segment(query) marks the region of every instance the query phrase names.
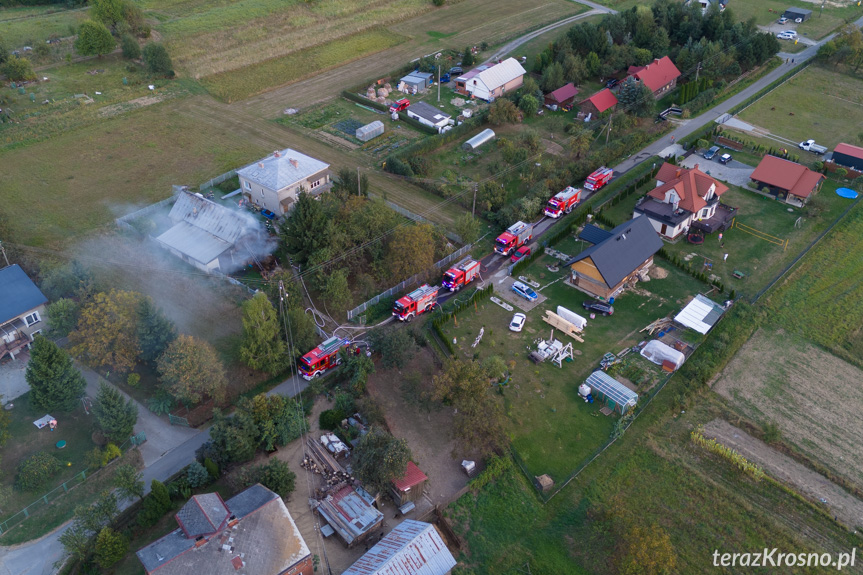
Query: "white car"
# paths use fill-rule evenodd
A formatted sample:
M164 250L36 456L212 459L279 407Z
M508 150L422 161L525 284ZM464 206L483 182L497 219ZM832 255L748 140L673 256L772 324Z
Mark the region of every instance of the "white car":
M792 40L796 39L797 35L796 32L792 31L784 31L777 34L777 38L779 39Z
M514 332L521 332L524 325L526 321L526 316L522 313L515 313L509 325L509 329Z

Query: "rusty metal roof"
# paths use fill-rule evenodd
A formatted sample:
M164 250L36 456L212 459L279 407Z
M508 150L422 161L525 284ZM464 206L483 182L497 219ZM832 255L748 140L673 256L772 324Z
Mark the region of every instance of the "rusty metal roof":
M429 478L411 461L409 461L406 468L405 475L401 478L393 481L394 486L400 491L404 492L415 486L424 482Z
M344 575L446 575L457 563L433 525L408 519L396 527L377 544L342 574Z

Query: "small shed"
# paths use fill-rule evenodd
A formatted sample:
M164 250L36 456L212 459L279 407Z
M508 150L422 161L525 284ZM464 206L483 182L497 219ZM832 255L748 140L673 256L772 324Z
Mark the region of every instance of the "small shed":
M675 318L675 321L686 327L694 330L702 334L706 334L715 324L724 313L725 308L709 299L701 294L697 294L693 300L689 302Z
M606 404L611 408L623 415L636 405L639 395L603 371L597 370L588 377L585 382L591 389L592 394L605 400Z
M398 506L402 506L409 502L414 502L422 498L424 488L428 478L412 461L409 461L404 476L401 478L393 481L391 487L391 495Z
M858 171L863 171L863 148L845 143L836 144L832 157L832 161L836 164Z
M571 105L574 101L575 97L578 93L578 90L573 83L569 83L544 96L544 104L548 106L556 105L557 106Z
M377 120L356 129L356 138L363 142L366 142L383 134L385 130L385 126L381 121Z
M811 10L802 8L790 7L782 15L790 20L795 20L800 19L801 21L805 21L811 18L812 12Z
M465 142L461 147L465 150L474 150L491 140L496 136L492 129L485 129Z
M399 84L403 84L410 89L417 91L425 90L430 86L433 81L433 74L415 71L401 78Z
M554 486L554 482L552 478L547 474L543 474L543 475L535 477L535 480L540 489L544 492L549 491Z

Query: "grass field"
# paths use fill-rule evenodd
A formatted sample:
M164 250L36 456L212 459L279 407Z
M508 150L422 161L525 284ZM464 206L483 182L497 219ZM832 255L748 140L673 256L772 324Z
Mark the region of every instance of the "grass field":
M858 203L838 226L796 266L769 297L768 306L772 319L789 332L801 335L811 341L832 351L837 355L863 367L863 284L863 260L860 255L863 244L863 207Z
M26 46L30 46L34 48L39 44L44 44L50 36L65 37L74 35L74 31L80 23L87 19L87 10L64 10L56 5L49 7L45 6L12 8L0 9L0 28L2 28L2 37L3 45L10 51Z
M260 147L224 128L213 128L193 122L162 104L152 106L130 115L106 120L96 125L68 133L34 145L0 154L0 163L16 169L0 171L0 182L4 198L0 211L6 218L15 243L41 247L56 247L93 229L110 223L113 218L168 196L173 184L194 184L261 157L273 148ZM39 190L39 202L33 202L34 190Z
M817 65L811 65L805 70L752 105L738 115L741 119L766 129L775 134L797 142L810 139L831 148L841 142L856 144L858 135L863 129L863 80L847 74L841 74Z
M863 10L856 6L856 1L847 0L838 2L827 2L822 14L819 9L820 3L809 2L802 0L758 0L752 1L736 2L730 6L738 20L745 22L753 17L758 25L765 25L776 21L787 8L792 7L805 8L813 11L812 17L805 22L796 25L796 29L800 35L815 39L819 39L844 24L845 18L855 18L863 15Z
M381 29L375 29L344 38L338 41L315 46L238 69L223 72L202 78L201 82L214 96L228 102L240 100L250 97L282 84L289 83L317 74L397 45L406 40L406 38Z
M808 456L859 486L863 484L863 417L859 408L863 403L863 391L858 384L863 378L863 371L802 339L783 330L762 328L744 347L727 367L712 389L727 399L731 407L762 426L772 422L781 430L782 438Z

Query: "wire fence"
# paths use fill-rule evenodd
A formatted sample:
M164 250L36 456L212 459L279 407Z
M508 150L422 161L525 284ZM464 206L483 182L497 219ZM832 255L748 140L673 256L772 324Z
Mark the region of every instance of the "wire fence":
M199 187L199 191L203 192L205 190L213 187L233 177L237 174L237 170L235 169L220 175L206 182L202 183Z
M391 209L413 221L435 225L435 223L400 206L385 199L385 204ZM447 230L444 230L446 237L452 241L460 244L464 242L460 236Z
M160 201L115 219L115 223L117 227L125 231L133 232L137 230L129 223L154 213L163 210L165 206L173 204L176 200L178 192L178 188L176 185L171 196Z

